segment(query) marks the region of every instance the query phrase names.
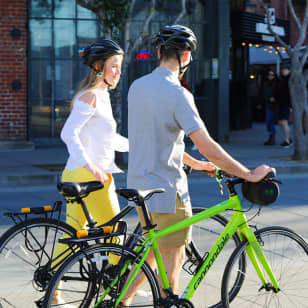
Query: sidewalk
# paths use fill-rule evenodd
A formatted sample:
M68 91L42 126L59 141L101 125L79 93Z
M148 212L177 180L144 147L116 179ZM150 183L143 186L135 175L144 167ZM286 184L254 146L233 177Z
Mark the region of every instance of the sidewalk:
M0 188L10 187L52 185L58 181L68 156L67 152L64 146L62 147L10 150L0 150ZM242 163L251 168L253 168L263 163L273 166L277 168L277 173L281 175L302 174L308 174L308 162L296 162L290 160L293 152L293 147L287 148L280 147L279 144L283 140L278 127L277 145L273 146L264 146L263 143L267 136L264 123L255 123L252 129L231 132L229 143L222 144L225 150ZM187 150L193 157L201 157L198 151L192 150L190 146ZM119 180L125 181L125 174L118 174L114 176Z

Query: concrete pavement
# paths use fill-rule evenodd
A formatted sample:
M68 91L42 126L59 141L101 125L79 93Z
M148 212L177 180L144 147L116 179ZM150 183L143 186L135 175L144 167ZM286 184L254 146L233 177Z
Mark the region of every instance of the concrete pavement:
M57 183L63 167L67 159L68 155L65 147L60 147L8 150L0 150L0 191L7 188L30 186L52 185ZM276 167L278 174L299 174L308 173L308 162L297 162L290 160L293 152L293 147L287 148L282 148L278 145L272 146L264 146L263 143L267 136L264 123L255 123L252 129L231 132L229 142L222 145L229 153L242 163L251 168L263 163ZM186 150L196 157L201 157L198 151L194 151L190 145ZM116 174L115 178L121 180L125 180L125 174ZM278 128L278 144L283 140L281 134Z
M282 180L281 195L277 202L269 207L263 208L261 215L254 218L253 224L257 223L259 227L273 225L280 225L292 228L308 239L307 221L308 217L308 193L307 189L308 173L308 162L297 163L289 159L293 152L292 148L285 149L278 146L265 147L263 143L267 136L265 131L264 124L257 124L250 130L232 132L229 143L223 144L224 148L237 159L252 169L263 162L277 168L278 178ZM50 148L15 150L0 150L0 215L5 208L13 210L25 205L38 205L49 204L56 200L61 199L55 188L55 184L59 178L67 157L67 153L64 147ZM195 206L208 207L225 199L226 193L221 197L215 180L196 172L191 175L189 181L192 204ZM207 306L212 302L211 298L215 299L219 297L221 275L227 258L223 256L217 264L218 268L212 271L211 276L203 281L193 301L198 308ZM118 187L125 187L125 174L115 175L115 180ZM0 236L7 227L7 219L0 218ZM136 215L132 215L127 219L131 230L137 220ZM181 292L188 281L189 276L181 276ZM257 213L256 207L246 214L249 219ZM200 157L197 151L187 148L194 157ZM250 205L244 201L244 205L247 209ZM125 201L121 199L121 205L125 205ZM203 243L209 242L202 238ZM228 254L233 250L227 250Z

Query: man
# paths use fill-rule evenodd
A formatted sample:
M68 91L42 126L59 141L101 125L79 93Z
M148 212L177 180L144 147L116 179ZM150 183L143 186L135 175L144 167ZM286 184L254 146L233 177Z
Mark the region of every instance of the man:
M156 37L155 42L160 60L160 65L151 73L135 81L129 89L128 100L128 134L130 146L127 187L136 189L165 188L165 193L153 195L147 202L147 206L154 224L160 229L191 216L191 207L186 176L183 167L183 163L189 165L194 169L214 171L217 166L231 173L251 181L258 181L273 169L267 166L261 166L251 171L232 158L210 137L197 111L192 94L180 84L179 76L181 77L191 62L191 52L197 48L197 41L195 35L189 28L177 25L163 27ZM190 227L162 238L158 242L170 284L174 293L178 293L178 283L180 271L184 260L185 245L190 239ZM213 163L197 160L185 153L184 134L190 137L201 153ZM131 288L127 297L123 300L122 305L130 304L143 279L139 276ZM153 254L148 257L147 261L152 267L156 266ZM140 219L143 224L143 216L139 214Z

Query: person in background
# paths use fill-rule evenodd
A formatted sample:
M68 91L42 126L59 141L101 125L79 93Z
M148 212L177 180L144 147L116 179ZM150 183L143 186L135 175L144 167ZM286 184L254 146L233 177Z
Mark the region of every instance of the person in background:
M83 200L94 220L99 224L105 223L117 214L120 210L112 174L122 172L115 163L115 151L128 151L128 140L116 133L116 122L113 116L109 93L109 89L115 88L119 81L124 53L120 46L112 40L102 39L79 51L84 64L91 69L85 79L81 82L72 102L71 112L61 132L61 137L70 153L62 177L62 182L85 182L97 180L104 183L104 188L92 193ZM81 207L71 203L67 203L66 222L78 230L86 224L86 218ZM56 293L52 304L65 304L61 307L69 308L74 306L64 303L60 294ZM55 255L59 255L66 248L59 243L55 251Z
M279 106L279 102L274 98L274 90L276 83L276 77L274 72L271 68L267 72L263 87L263 96L265 104L265 114L267 131L269 132L269 136L267 141L264 142L264 145L275 145L275 138L276 132L275 125L276 115L278 111Z
M291 104L291 100L289 88L290 69L289 64L282 64L280 69L281 75L278 80L278 84L274 93L274 98L279 102L278 119L278 123L283 131L284 141L279 146L287 148L292 145L292 140L290 137L289 119L290 115L290 111L292 107Z

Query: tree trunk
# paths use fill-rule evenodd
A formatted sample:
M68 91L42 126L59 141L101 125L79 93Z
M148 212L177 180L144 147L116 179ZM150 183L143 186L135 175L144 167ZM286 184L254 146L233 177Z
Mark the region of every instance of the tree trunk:
M293 110L294 136L294 149L293 160L308 160L308 117L307 119L308 114L307 93L306 82L301 67L300 62L296 59L292 59L292 70L290 79L289 84Z

